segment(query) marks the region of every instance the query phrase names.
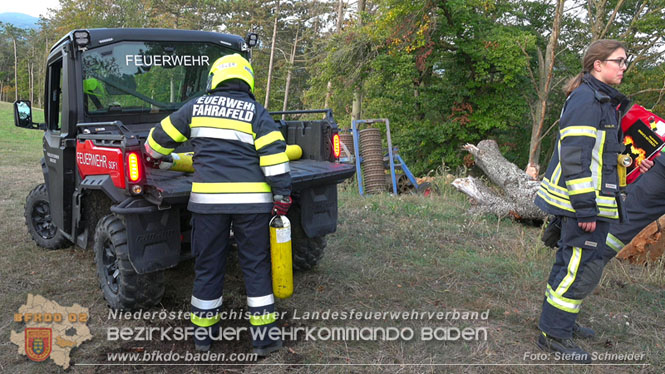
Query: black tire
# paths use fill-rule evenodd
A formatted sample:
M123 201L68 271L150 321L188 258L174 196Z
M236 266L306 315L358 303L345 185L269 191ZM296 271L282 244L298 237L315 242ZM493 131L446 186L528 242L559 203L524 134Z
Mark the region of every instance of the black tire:
M38 184L28 195L26 199L24 214L26 226L30 235L37 245L46 249L58 249L68 247L72 244L63 234L52 221L48 193L45 184Z
M103 294L108 304L112 309L127 310L134 310L142 308L148 308L159 303L164 293L164 272L160 271L144 274L137 274L129 260L127 241L127 233L124 220L113 213L104 217L99 221L95 231L94 244L95 259L98 277Z
M300 208L295 204L289 212L288 217L291 222L293 265L294 269L298 271L303 271L310 270L319 263L323 257L327 241L325 236L321 236L312 238L308 238L302 228L300 218Z

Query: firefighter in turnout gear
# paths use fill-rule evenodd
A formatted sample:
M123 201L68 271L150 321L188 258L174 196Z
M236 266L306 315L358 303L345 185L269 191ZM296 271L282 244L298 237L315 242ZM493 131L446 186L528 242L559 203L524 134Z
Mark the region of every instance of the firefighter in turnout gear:
M609 85L619 85L626 69L626 52L621 43L611 40L600 40L590 45L583 59L583 72L568 83L568 96L560 119L557 146L537 194L535 204L549 214L562 217L561 232L556 259L548 279L539 325L541 331L537 343L542 349L561 353L563 358L574 362L591 363L591 356L573 341L573 337L589 338L594 335L593 330L580 326L576 321L583 300L598 284L611 249L604 245L611 221L616 222L622 216L617 165L618 156L624 149L620 122L621 110L628 110L628 100L618 91Z
M277 334L271 336L270 331L276 332L276 317L272 287L269 242L269 220L274 209L285 215L291 203L291 177L284 138L277 124L253 96L254 76L250 63L238 54L223 56L212 64L208 81L208 93L187 103L151 130L145 145L147 156L158 160L171 153L175 147L189 139L194 148L194 175L188 208L192 213L192 252L195 257L195 277L191 301L191 323L209 333L202 337L195 335L196 350L208 350L219 329L225 269L231 225L238 248L238 257L242 270L246 289L254 351L260 355L266 355L280 348L282 343Z

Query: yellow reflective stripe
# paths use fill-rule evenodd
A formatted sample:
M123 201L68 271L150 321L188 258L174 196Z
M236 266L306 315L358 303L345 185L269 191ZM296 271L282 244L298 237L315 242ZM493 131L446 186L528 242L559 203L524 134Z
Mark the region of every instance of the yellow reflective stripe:
M568 191L565 189L557 185L552 183L546 178L544 178L542 182L543 187L549 191L549 192L559 196L567 199L568 197Z
M255 140L255 147L257 151L267 145L280 140L284 141L285 140L281 132L279 131L273 131Z
M245 122L236 120L221 118L199 117L192 117L191 128L202 127L207 127L223 129L227 129L239 131L245 133L254 135L252 128L252 124Z
M544 178L541 186L537 193L537 194L549 204L556 207L567 211L574 212L575 211L570 201L566 191L552 185ZM618 213L616 201L613 197L609 197L599 196L596 190L596 204L599 211L599 216L612 219L618 219ZM564 192L566 195L561 196Z
M609 232L606 241L606 245L615 251L618 252L626 245L616 237L610 233Z
M551 205L570 212L575 212L570 202L557 197L550 194L544 189L542 188L538 190L537 195L544 199L547 203Z
M558 309L571 313L579 313L581 305L581 300L577 300L566 298L556 294L551 288L548 283L548 287L546 291L546 296L548 303Z
M192 323L198 326L203 327L207 327L211 326L220 321L220 315L216 314L212 317L200 317L193 313L190 314L190 319Z
M559 184L559 179L561 179L561 164L560 163L555 165L557 166L554 169L554 173L552 173L552 182L555 184Z
M266 166L270 166L283 163L285 162L289 162L288 156L287 156L285 152L275 154L266 156L260 156L260 166L262 167Z
M187 139L172 123L170 119L170 117L167 117L161 121L161 124L162 128L170 138L179 143L186 141Z
M150 132L147 140L149 145L151 149L158 153L162 155L168 155L172 152L173 152L174 148L169 148L163 147L156 142L153 137L153 132L156 128L152 128Z
M596 128L589 126L570 126L565 128L560 131L560 140L570 136L585 136L589 137L596 138L596 132L597 132Z
M559 297L565 294L574 281L581 261L582 249L578 247L572 247L573 252L571 258L570 258L566 276L564 278L560 283L555 292Z
M192 192L197 193L267 193L271 192L270 186L264 182L257 182L233 183L229 182L223 183L212 183L192 182Z
M574 195L592 192L596 191L595 190L592 178L590 177L586 177L584 178L574 179L566 181L567 188L570 195Z
M274 313L269 313L259 316L251 315L250 317L250 321L251 325L256 326L261 326L266 325L272 323L276 321L276 313L272 312Z

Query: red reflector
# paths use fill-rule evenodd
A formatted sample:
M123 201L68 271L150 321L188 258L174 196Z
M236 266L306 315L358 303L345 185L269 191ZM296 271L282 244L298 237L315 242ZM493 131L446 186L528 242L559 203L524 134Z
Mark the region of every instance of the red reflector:
M131 182L137 182L142 179L141 173L140 156L135 152L130 152L127 157L128 171L128 177Z
M334 157L339 159L341 151L340 146L340 138L339 134L334 134L333 137L333 149Z

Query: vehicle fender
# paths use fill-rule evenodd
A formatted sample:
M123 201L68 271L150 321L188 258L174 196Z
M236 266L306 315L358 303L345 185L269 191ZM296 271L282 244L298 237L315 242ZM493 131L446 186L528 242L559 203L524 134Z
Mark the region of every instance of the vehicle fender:
M130 197L119 204L110 207L113 213L123 216L125 220L128 240L128 249L130 262L138 274L142 274L172 268L180 262L181 243L180 220L180 210L175 208L162 209L141 198Z
M307 237L311 238L323 236L327 234L334 233L336 230L338 211L337 186L335 183L307 188L301 191L298 200L300 208L300 217L301 225Z

